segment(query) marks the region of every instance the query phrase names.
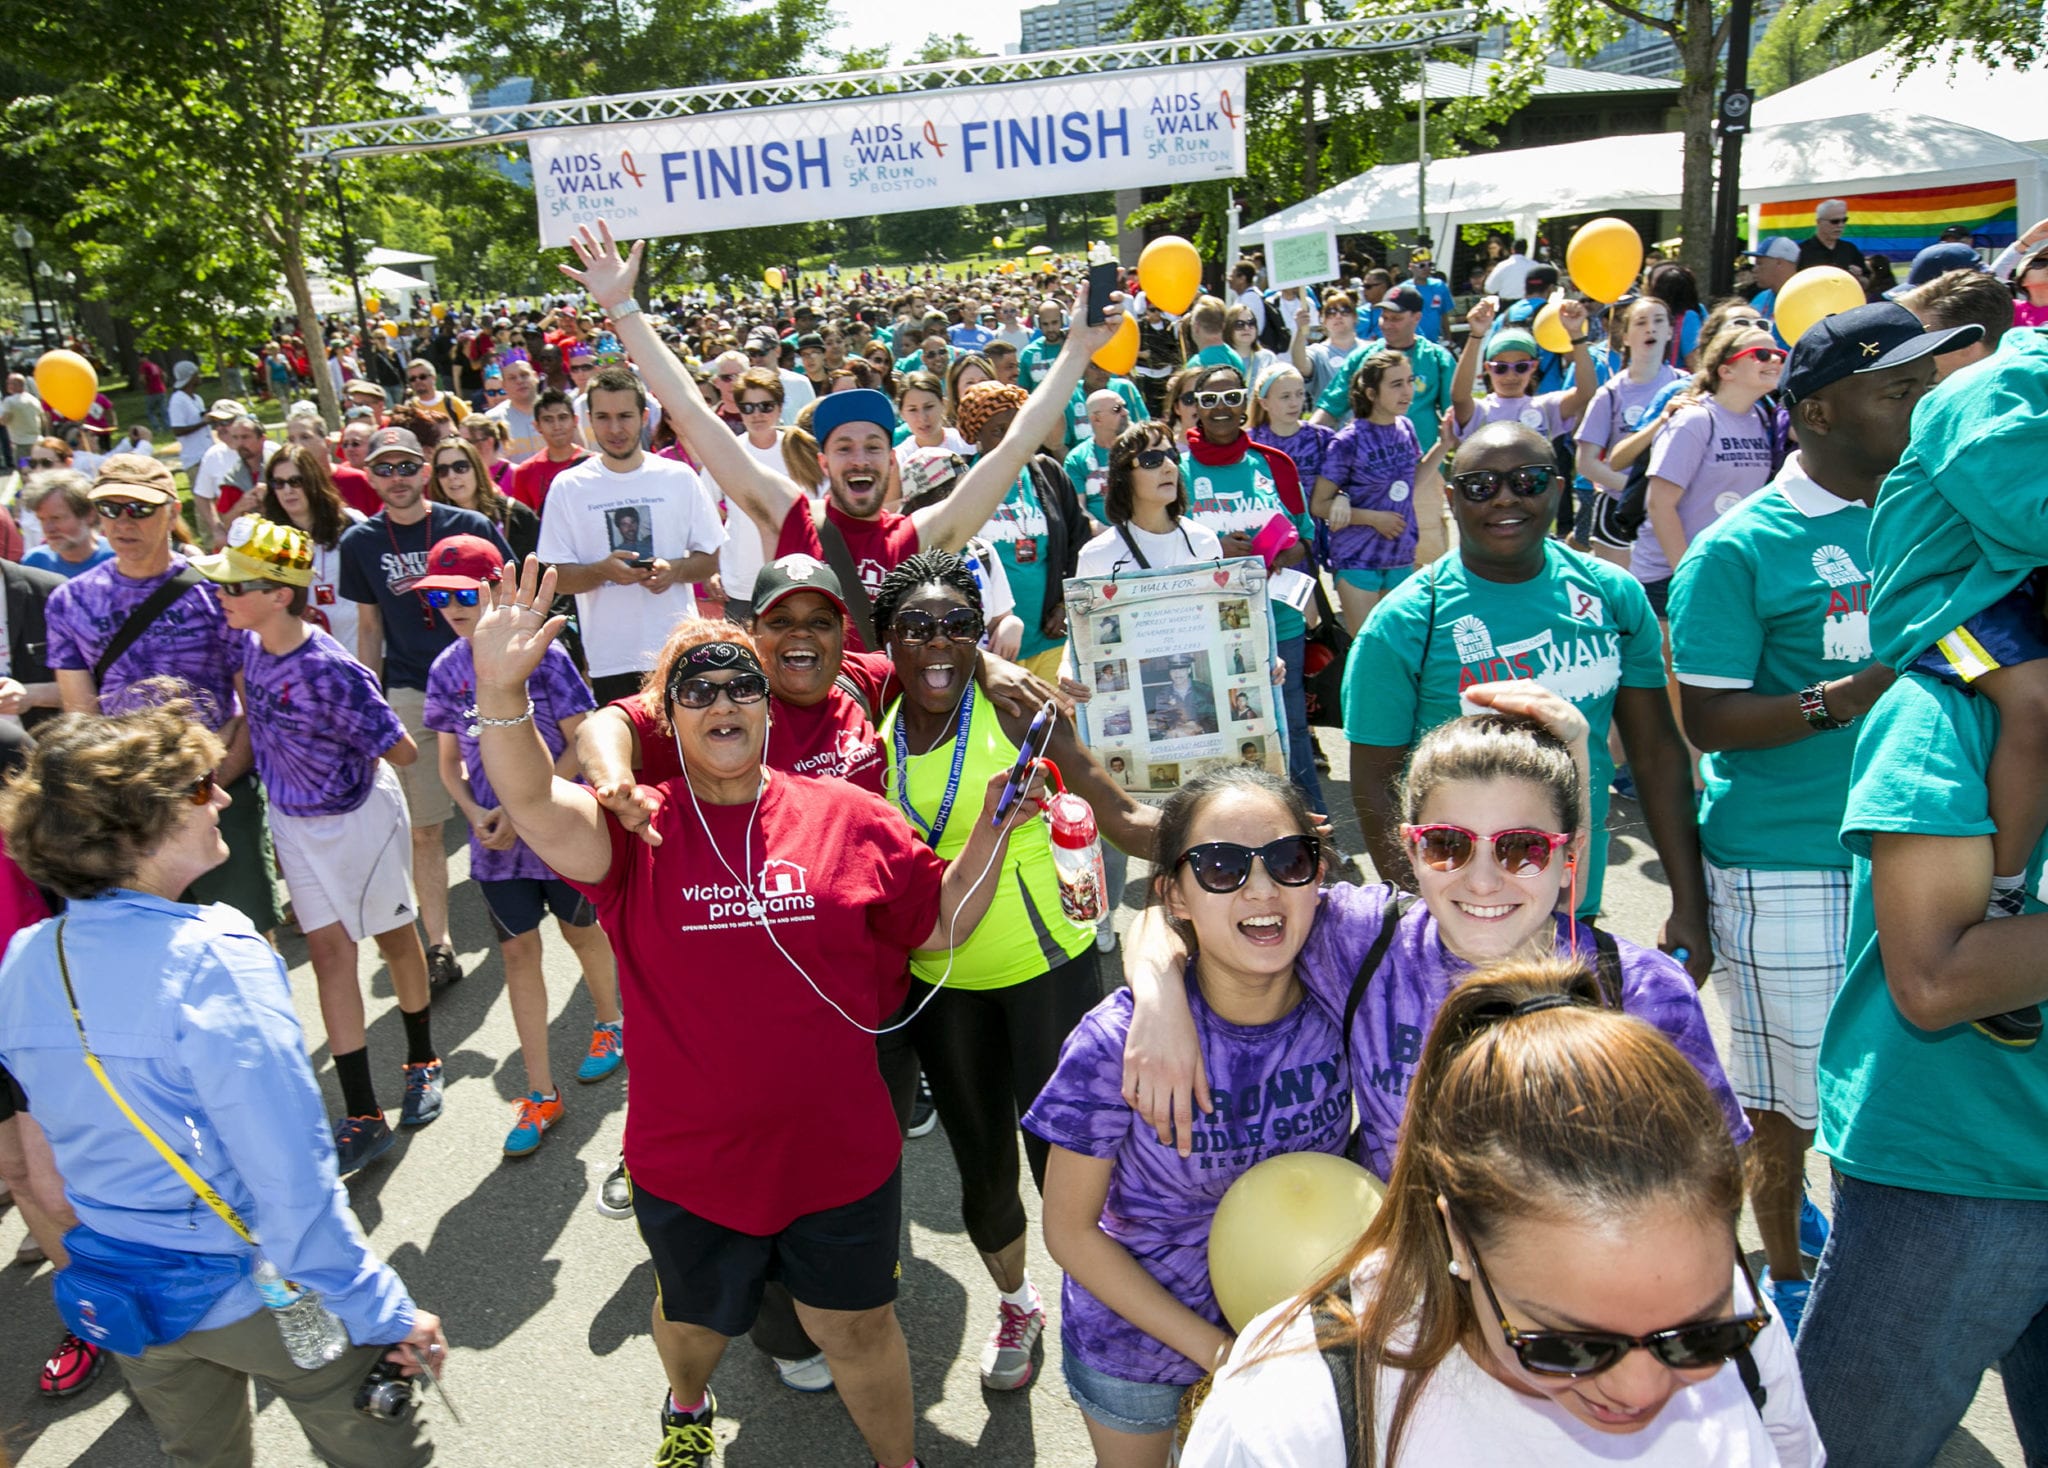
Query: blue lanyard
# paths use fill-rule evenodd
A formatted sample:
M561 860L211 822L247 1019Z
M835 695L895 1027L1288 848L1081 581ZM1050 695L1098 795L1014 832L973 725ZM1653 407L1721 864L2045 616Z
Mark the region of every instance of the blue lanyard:
M923 833L929 846L935 849L949 820L962 779L968 746L968 735L974 700L974 688L971 682L961 703L954 743L954 750L947 786L933 822L928 824L911 804L908 795L909 760L907 730L901 705L895 722L895 769L898 804L913 826Z

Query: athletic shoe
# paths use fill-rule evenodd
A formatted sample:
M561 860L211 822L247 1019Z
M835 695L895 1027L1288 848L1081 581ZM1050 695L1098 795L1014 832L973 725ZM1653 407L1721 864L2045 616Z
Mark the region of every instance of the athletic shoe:
M45 1262L47 1255L31 1233L24 1238L17 1249L14 1262L19 1266L33 1267Z
M348 1176L385 1153L395 1143L395 1136L381 1112L374 1115L342 1117L334 1126L334 1142L339 1175Z
M1617 767L1612 778L1612 790L1614 794L1624 799L1635 801L1639 800L1638 790L1629 766L1625 764Z
M1095 941L1096 950L1100 953L1107 954L1114 951L1117 945L1118 937L1112 922L1106 918L1099 924Z
M595 1210L600 1216L612 1219L628 1219L633 1217L632 1192L625 1165L622 1158L617 1166L602 1180L594 1201Z
M402 1127L426 1126L439 1118L443 1107L442 1063L438 1059L430 1062L408 1064L403 1067L405 1091L400 1121Z
M908 1138L919 1138L929 1135L937 1125L936 1109L932 1101L928 1083L920 1073L917 1091L912 1108L910 1122L906 1132Z
M2028 1007L1978 1020L1971 1026L1982 1034L2000 1044L2016 1050L2030 1049L2041 1040L2044 1026L2041 1009L2038 1005Z
M53 1400L73 1396L87 1388L105 1364L106 1351L67 1332L54 1352L42 1368L39 1385L42 1396Z
M1800 1246L1803 1254L1817 1259L1822 1255L1830 1232L1830 1221L1809 1199L1802 1195L1800 1217Z
M654 1460L654 1468L704 1468L712 1462L716 1447L713 1425L716 1411L715 1400L707 1387L704 1405L696 1412L685 1415L674 1411L671 1398L665 1393L660 1416L663 1438Z
M800 1360L786 1360L782 1358L772 1358L779 1378L784 1385L798 1392L815 1394L831 1390L835 1383L825 1355L821 1352L811 1357Z
M1784 1281L1774 1280L1767 1267L1760 1276L1760 1289L1784 1325L1788 1334L1796 1339L1812 1287L1809 1280Z
M464 976L454 949L448 945L432 945L426 951L430 988L450 985L460 981Z
M515 1123L504 1143L504 1153L509 1156L525 1156L537 1150L545 1132L563 1117L565 1109L558 1092L550 1096L534 1090L518 1102Z
M1040 1296L1034 1284L1030 1289L1030 1305L1025 1309L999 1299L999 1321L980 1354L980 1374L984 1387L993 1390L1015 1390L1029 1384L1034 1372L1031 1353L1045 1326L1046 1313Z
M603 1080L615 1072L624 1060L622 1025L620 1022L598 1023L592 1031L588 1052L575 1075L579 1083L590 1084Z

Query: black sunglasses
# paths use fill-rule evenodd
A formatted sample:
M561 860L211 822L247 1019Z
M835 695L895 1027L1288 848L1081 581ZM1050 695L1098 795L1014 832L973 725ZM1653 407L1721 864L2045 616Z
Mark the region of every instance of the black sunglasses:
M780 414L781 406L773 402L743 402L736 405L739 413L744 416Z
M767 696L768 682L764 674L741 672L724 681L715 681L702 675L685 679L673 689L675 701L685 708L699 710L711 707L722 693L736 705L757 703Z
M942 636L950 642L977 642L984 633L985 623L982 612L971 608L956 608L940 618L919 610L906 610L898 613L893 623L892 640L909 645L923 644Z
M1547 494L1555 481L1557 470L1553 465L1529 465L1510 470L1477 470L1454 475L1451 481L1465 501L1476 504L1486 503L1495 497L1504 483L1517 498L1536 498Z
M376 477L385 479L410 476L418 473L424 466L421 461L413 460L375 462L369 465L369 472Z
M95 508L100 514L115 518L125 518L138 521L154 517L161 505L128 500L103 499L94 502Z
M450 604L451 598L456 605L464 607L475 607L480 603L480 588L449 589L445 588L426 589L423 594L430 605L436 608L443 608Z
M43 458L31 457L29 461L32 469L53 469L59 467L60 461L53 458Z
M1248 881L1254 857L1263 863L1269 877L1280 886L1299 887L1313 882L1320 873L1320 841L1312 835L1290 835L1254 848L1231 842L1211 842L1199 844L1182 853L1175 866L1186 864L1192 867L1197 884L1205 891L1223 895L1239 890Z
M1465 1237L1475 1276L1505 1338L1523 1368L1534 1375L1578 1379L1610 1370L1634 1349L1644 1349L1673 1370L1695 1370L1717 1367L1750 1345L1771 1320L1746 1260L1737 1247L1737 1261L1756 1307L1749 1316L1683 1325L1639 1337L1620 1333L1581 1331L1522 1331L1509 1323L1467 1233Z
M1167 464L1178 464L1180 457L1178 449L1170 446L1149 448L1139 451L1135 456L1134 461L1137 466L1149 470L1155 470Z
M236 600L250 591L291 590L286 584L260 579L246 581L218 584L221 595Z

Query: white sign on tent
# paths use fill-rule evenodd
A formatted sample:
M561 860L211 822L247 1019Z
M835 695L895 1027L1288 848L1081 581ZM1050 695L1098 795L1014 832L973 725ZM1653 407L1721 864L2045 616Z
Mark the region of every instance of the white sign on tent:
M604 217L621 238L664 236L1239 176L1246 168L1243 65L1137 70L999 87L921 91L799 108L756 109L539 136L529 143L542 244L563 246L580 226Z

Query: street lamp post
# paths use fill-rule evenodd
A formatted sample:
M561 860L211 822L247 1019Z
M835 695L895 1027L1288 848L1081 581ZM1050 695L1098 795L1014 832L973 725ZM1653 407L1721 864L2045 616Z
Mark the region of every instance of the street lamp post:
M37 273L33 256L34 237L25 226L17 224L12 231L13 244L22 252L25 274L30 288L40 336L46 351L51 347L48 322L44 315L41 299L37 285Z
M61 345L63 325L60 300L58 295L56 273L48 260L46 259L37 264L37 272L49 297L51 314L57 318L58 337Z

